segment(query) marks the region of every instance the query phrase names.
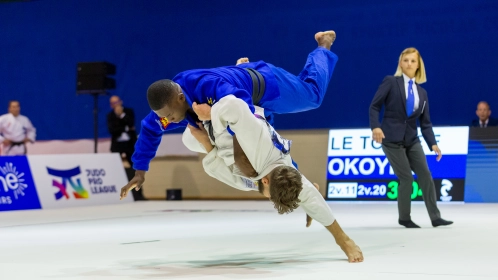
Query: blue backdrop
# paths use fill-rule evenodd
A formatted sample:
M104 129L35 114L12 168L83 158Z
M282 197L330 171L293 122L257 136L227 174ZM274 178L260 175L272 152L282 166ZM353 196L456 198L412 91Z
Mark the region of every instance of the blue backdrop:
M173 77L177 72L194 68L206 68L233 64L238 57L247 56L252 60L265 60L296 74L300 72L307 55L316 45L313 36L316 31L334 29L338 34L332 50L340 57L322 108L309 112L276 117L276 128L284 129L368 127L368 109L370 101L384 76L395 72L399 53L406 47L414 46L420 50L426 65L428 81L424 86L428 91L431 104L431 114L434 125L468 125L475 115L477 101L488 100L498 113L498 95L496 84L498 57L496 50L498 43L498 0L409 1L389 0L367 1L297 1L291 0L257 1L238 0L200 1L84 0L40 0L0 4L0 108L6 111L8 99L21 100L23 114L27 115L38 129L38 139L72 139L93 137L92 96L77 96L75 92L77 62L106 60L117 65L117 89L111 92L121 96L125 104L136 110L137 122L149 112L145 96L148 85L157 79ZM99 137L109 137L105 123L105 116L108 111L108 97L100 97Z

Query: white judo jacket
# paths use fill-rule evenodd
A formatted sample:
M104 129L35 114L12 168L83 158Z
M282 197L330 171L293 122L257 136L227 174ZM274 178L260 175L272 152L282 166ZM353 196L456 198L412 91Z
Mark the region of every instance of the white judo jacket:
M23 142L25 138L29 138L30 142L34 142L36 138L36 130L28 118L22 115L18 115L16 118L12 113L8 113L0 116L0 144L6 139L18 143ZM26 150L25 145L2 145L2 155L21 155L25 154Z
M211 121L215 138L214 148L203 160L203 167L207 174L232 187L245 191L259 191L255 182L268 174L275 168L282 165L289 166L294 168L290 154L286 155L273 144L272 134L276 132L266 121L256 117L250 110L246 103L232 95L228 95L212 106L211 115ZM331 225L335 219L329 207L320 193L307 178L302 175L303 189L299 195L300 205L307 214L315 220L325 226ZM259 177L249 178L244 176L234 164L233 149L233 138L227 131L228 126L237 136L237 140L257 173ZM188 127L183 134L183 142L190 150L205 153L204 147L194 138ZM264 116L261 108L257 108L256 114Z

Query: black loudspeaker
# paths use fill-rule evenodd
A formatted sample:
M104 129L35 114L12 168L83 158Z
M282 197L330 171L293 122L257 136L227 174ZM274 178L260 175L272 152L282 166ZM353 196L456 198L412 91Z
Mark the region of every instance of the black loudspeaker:
M116 72L116 68L113 64L106 62L81 62L77 64L77 83L76 90L78 94L100 94L104 93L109 89L116 89L116 81L112 78L108 77L108 75L114 75Z
M167 189L166 192L166 200L182 200L182 190L180 189Z
M77 70L78 76L91 75L99 75L104 76L109 75L113 75L116 73L116 69L115 65L112 64L107 62L80 62L77 66Z
M105 62L81 62L77 64L77 71L76 94L91 94L94 98L94 107L93 111L94 119L94 153L97 153L98 139L98 96L108 94L107 89L115 89L116 83L114 79L107 77L107 75L114 75L116 71L115 65Z
M116 84L114 79L103 76L78 76L77 85L77 92L84 92L96 90L101 90L105 91L107 89L115 89Z

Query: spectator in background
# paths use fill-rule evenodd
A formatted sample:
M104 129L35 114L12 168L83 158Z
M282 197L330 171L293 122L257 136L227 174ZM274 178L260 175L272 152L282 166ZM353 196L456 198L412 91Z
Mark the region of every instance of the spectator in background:
M498 126L498 119L496 119L490 118L491 112L489 104L485 101L482 101L478 103L477 107L476 114L478 117L478 119L472 121L472 125L473 127L477 127L484 128L492 126Z
M131 157L134 152L134 146L137 139L137 135L135 129L135 120L134 111L130 108L123 107L123 101L117 96L112 96L110 99L110 106L112 110L107 114L107 123L109 132L111 135L111 152L116 153L125 154L127 160L131 166L133 165Z
M27 154L26 143L30 142L34 144L36 136L36 130L28 118L20 114L21 107L20 106L20 102L16 100L10 100L8 107L8 113L0 116L0 143L2 147L1 151L1 155L23 155Z
M114 95L115 96L110 97L110 106L112 110L107 114L107 123L109 132L111 135L111 147L110 149L112 153L119 153L121 157L125 153L126 160L129 162L130 168L126 168L127 177L133 177L133 171L130 175L131 166L133 166L132 157L135 150L134 146L137 140L137 134L135 128L135 118L133 109L123 107L123 102L119 97ZM141 189L138 191L133 191L134 200L145 200Z

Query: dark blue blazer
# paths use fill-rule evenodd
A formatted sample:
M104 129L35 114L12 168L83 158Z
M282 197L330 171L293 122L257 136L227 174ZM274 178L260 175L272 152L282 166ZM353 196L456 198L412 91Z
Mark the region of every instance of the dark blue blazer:
M426 90L421 87L420 85L416 84L419 97L419 105L417 110L408 118L406 111L406 96L403 77L386 76L377 91L371 103L369 112L370 126L372 130L375 128L381 128L385 136L382 143L401 143L406 146L410 146L420 141L417 134L417 120L419 120L423 137L431 150L433 145L437 144L432 127L429 110L429 103ZM385 110L382 122L379 121L379 114L383 105Z
M487 127L496 126L498 126L498 119L490 118L489 119ZM472 126L475 127L480 127L480 124L479 119L477 119L472 121Z

